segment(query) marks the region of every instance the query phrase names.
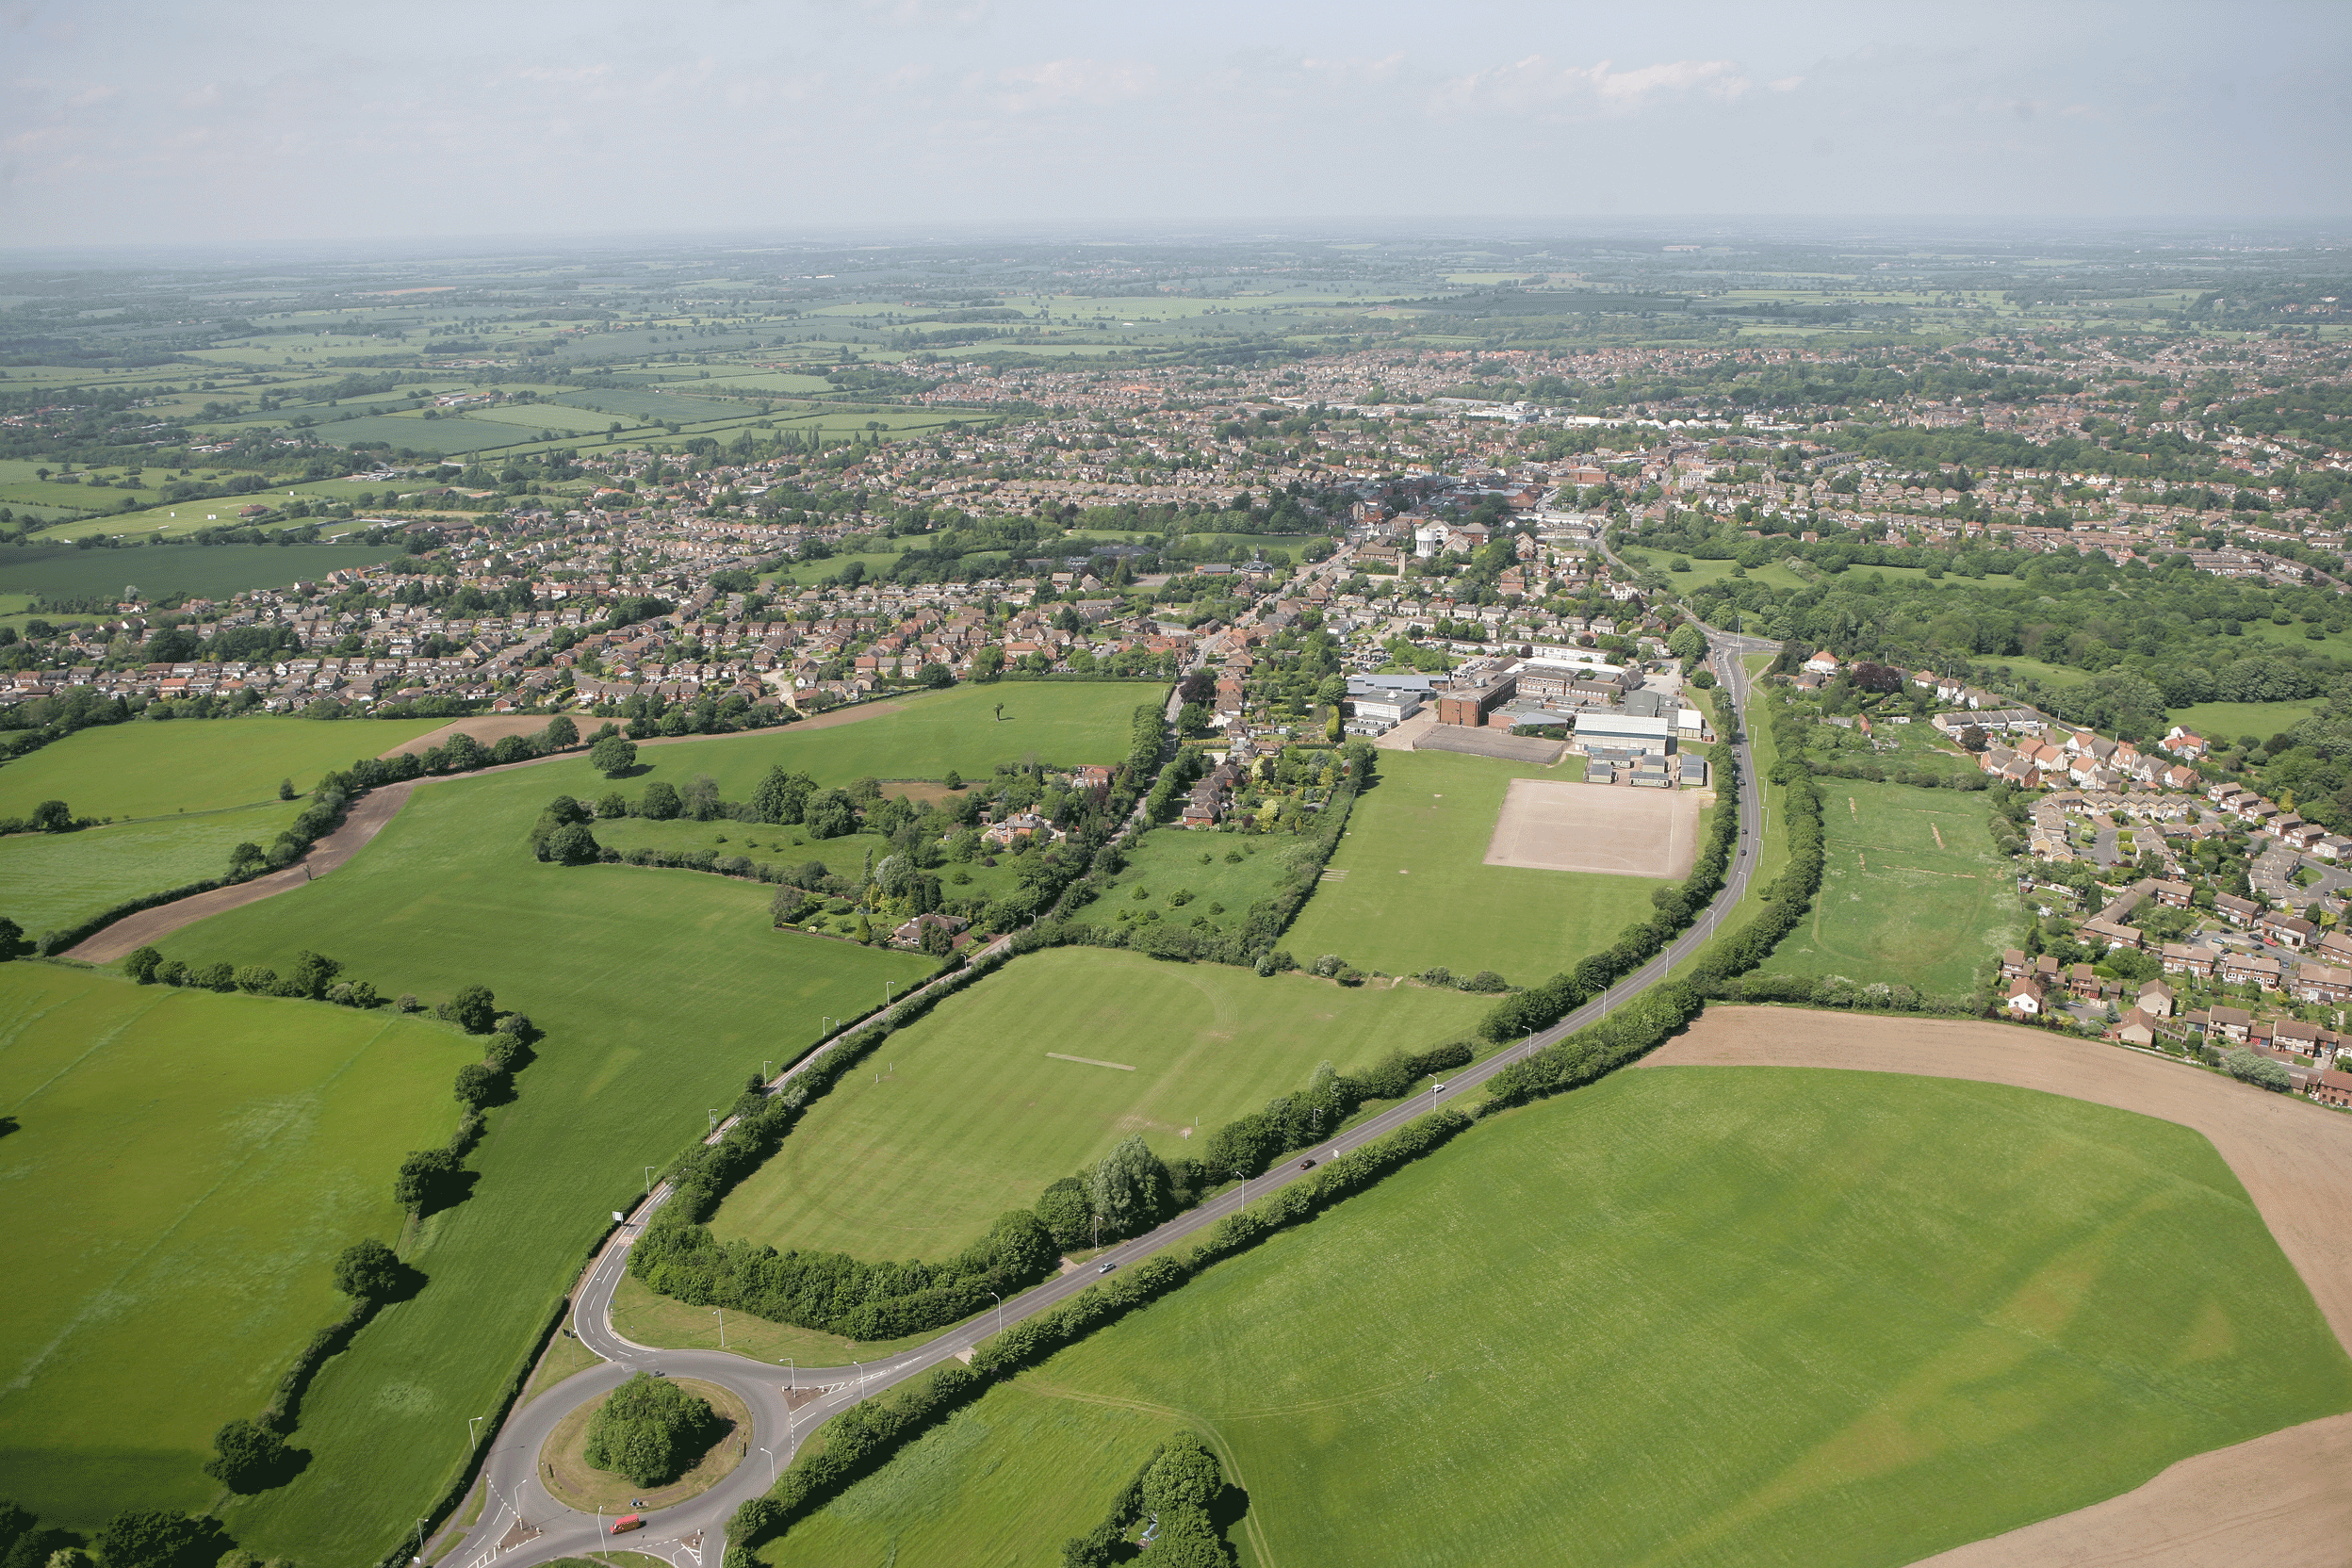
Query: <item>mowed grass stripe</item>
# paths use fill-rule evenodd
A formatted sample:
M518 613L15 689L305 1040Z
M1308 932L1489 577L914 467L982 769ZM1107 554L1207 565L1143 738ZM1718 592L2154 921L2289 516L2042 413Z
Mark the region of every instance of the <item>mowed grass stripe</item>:
M1330 866L1345 876L1325 876L1281 943L1302 963L1333 952L1358 967L1405 974L1442 965L1462 975L1492 968L1515 985L1535 985L1611 943L1627 924L1654 913L1649 895L1661 882L1641 877L1484 865L1483 860L1511 778L1565 776L1529 764L1441 752L1380 753L1375 787L1360 797Z
M1165 1159L1201 1149L1183 1129L1214 1128L1304 1085L1323 1059L1345 1070L1368 1067L1392 1048L1418 1049L1469 1033L1486 999L1423 988L1351 990L1300 974L1266 978L1227 966L1167 964L1117 949L1065 948L1029 956L893 1037L866 1072L851 1075L813 1107L773 1158L734 1191L712 1220L715 1233L791 1248L839 1250L870 1259L940 1258L972 1244L1003 1211L1034 1205L1046 1184L1099 1159L1126 1135L1139 1133ZM1135 1063L1131 1071L1069 1070L1084 1054L1044 1051L1040 1036L1060 1044L1115 1050Z
M12 1496L55 1525L91 1529L128 1503L201 1511L219 1489L199 1472L221 1421L257 1414L301 1346L344 1309L329 1277L333 1256L364 1235L395 1240L403 1218L391 1200L391 1172L408 1150L444 1141L458 1119L449 1084L480 1051L440 1025L308 1003L136 987L117 977L35 963L0 966L0 1109L21 1125L0 1140L0 1180L15 1219L0 1234L6 1376L0 1378L0 1464Z
M985 1426L1021 1391L1108 1411L1168 1412L1210 1434L1251 1501L1247 1528L1284 1568L1556 1563L1870 1568L1907 1561L2127 1491L2175 1460L2352 1407L2352 1365L2212 1145L2183 1127L2029 1090L1890 1075L1773 1069L1674 1068L1622 1073L1589 1091L1507 1115L1301 1229L1277 1237L1074 1347L973 1407ZM895 1492L858 1490L769 1554L770 1562L833 1560L828 1548L1017 1509L1029 1476L1009 1424L941 1462L909 1449ZM943 1538L923 1558L955 1568L1028 1562L1035 1552ZM1135 1461L1107 1446L1087 1472L1107 1497Z
M328 878L192 925L160 944L169 957L289 967L301 949L325 951L385 990L438 999L479 981L547 1033L514 1104L493 1113L489 1136L469 1164L482 1174L475 1196L425 1226L414 1256L433 1283L385 1316L323 1371L294 1442L317 1457L292 1485L228 1506L230 1529L253 1551L318 1561L371 1560L413 1524L413 1506L438 1494L463 1459L464 1420L489 1408L613 1210L642 1191L645 1166L665 1164L761 1065L796 1057L821 1034L820 1017L859 1014L932 970L928 959L771 929L767 888L686 871L539 865L525 836L552 794L598 795L611 786L580 757L514 772L423 785L368 847ZM712 773L739 799L777 761L838 785L866 775L986 776L1040 743L1073 760L1115 760L1125 753L1135 695L1156 688L1042 685L913 700L904 714L830 728L800 728L645 749L647 771L620 787Z

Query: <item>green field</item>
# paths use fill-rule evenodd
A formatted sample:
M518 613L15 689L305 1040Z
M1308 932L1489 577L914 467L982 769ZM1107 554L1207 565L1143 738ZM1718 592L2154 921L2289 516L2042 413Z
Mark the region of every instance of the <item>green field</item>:
M1027 1380L993 1389L972 1408L960 1413L760 1555L768 1563L1001 1565L1022 1568L1054 1561L1063 1540L1088 1532L1109 1510L1115 1494L1180 1422L1157 1410L1061 1396Z
M1978 794L1822 777L1825 844L1822 884L1809 918L1788 935L1761 967L1764 972L1906 984L1931 998L1965 997L2002 949L2017 941L2022 923L2007 861L1992 848L1985 800Z
M825 785L845 784L866 776L885 780L937 780L952 768L975 785L988 779L997 767L1033 760L1059 766L1121 761L1132 743L1133 710L1165 701L1166 685L1141 681L1008 683L960 688L901 698L851 723L825 727L799 725L687 743L640 748L639 766L648 770L616 785L634 798L656 777L679 785L703 773L716 778L727 800L746 800L773 764L808 772ZM594 799L613 787L592 776L563 787ZM767 837L747 824L752 837Z
M331 571L386 561L400 553L395 547L329 546L147 546L132 549L83 548L55 545L0 547L0 592L116 599L133 585L149 601L175 594L223 598L237 592L322 579ZM224 503L183 503L179 511L220 510Z
M1133 1132L1168 1158L1197 1147L1182 1130L1217 1127L1305 1085L1319 1062L1366 1069L1393 1048L1417 1049L1469 1035L1486 999L1426 988L1350 990L1299 974L1261 978L1249 969L1165 963L1118 950L1067 947L1028 956L892 1037L869 1071L850 1076L815 1105L773 1158L731 1195L713 1220L714 1233L879 1258L940 1258L975 1241L1004 1210L1033 1205L1049 1183L1098 1159ZM1135 1070L1055 1059L1049 1052L1124 1064Z
M2182 726L2215 743L2234 746L2238 740L2248 733L2264 739L2291 727L2320 710L2323 703L2316 701L2257 703L2211 702L2167 711L2168 723Z
M2235 1179L2202 1137L2175 1124L2001 1086L1823 1070L1676 1068L1624 1072L1587 1092L1511 1114L1303 1228L1274 1238L977 1402L974 1431L945 1428L772 1548L770 1562L876 1561L920 1541L925 1565L1030 1564L1038 1545L1001 1534L1039 1494L1055 1511L1081 1474L1104 1501L1136 1463L1128 1412L1191 1423L1210 1438L1251 1504L1241 1529L1260 1564L1714 1564L1885 1568L2128 1491L2173 1461L2352 1407L2352 1366ZM1030 1399L1068 1401L1075 1431L1059 1464L1034 1467L1021 1451Z
M1163 827L1145 834L1125 848L1128 864L1099 900L1083 907L1073 918L1085 923L1129 925L1148 911L1182 926L1204 920L1210 931L1229 935L1237 933L1250 906L1271 898L1285 872L1298 858L1313 858L1315 840L1292 834L1233 836Z
M775 584L808 587L835 577L851 562L862 563L867 576L882 575L893 568L900 558L897 554L866 552L836 555L820 560L790 562L769 580Z
M523 443L531 439L534 432L508 424L452 416L431 419L400 415L366 415L319 426L318 433L341 447L357 442L385 442L396 451L406 449L424 453L459 454Z
M450 1425L487 1408L613 1209L643 1189L645 1165L665 1163L705 1125L705 1108L726 1105L762 1062L794 1056L820 1034L819 1019L879 1004L886 980L904 988L931 967L906 956L772 931L764 888L695 873L545 866L531 860L524 836L548 793L595 782L583 760L421 788L372 845L329 878L199 923L160 942L168 957L287 965L300 948L327 952L387 993L408 990L433 1001L479 980L547 1032L538 1058L471 1163L482 1175L474 1197L428 1224L413 1256L437 1285L326 1368L296 1441L318 1459L292 1486L232 1507L229 1527L255 1549L321 1560L365 1560L387 1547L412 1506L437 1494L462 1455Z
M1337 954L1354 965L1404 974L1441 965L1463 975L1491 968L1515 985L1536 984L1612 942L1626 924L1654 913L1649 895L1658 883L1646 878L1490 866L1481 863L1511 777L1570 777L1560 770L1446 752L1380 752L1376 786L1359 798L1329 869L1348 873L1344 880L1324 880L1280 944L1304 963L1320 954Z
M614 1209L643 1189L645 1166L666 1163L763 1063L793 1058L822 1034L821 1018L862 1011L931 971L927 959L772 930L767 888L692 872L541 865L531 858L525 835L551 794L598 795L609 787L580 756L511 773L424 785L373 843L329 878L190 926L159 944L170 958L287 966L299 949L325 951L383 989L436 1000L479 980L547 1032L515 1104L495 1114L491 1135L470 1163L482 1176L476 1195L426 1226L412 1257L437 1283L326 1367L294 1442L318 1457L293 1485L230 1507L228 1526L253 1550L324 1561L365 1560L383 1551L455 1471L463 1446L444 1437L492 1402ZM1083 761L1123 756L1135 697L1151 687L1044 685L919 699L901 711L826 729L798 728L645 748L649 772L623 787L712 773L740 799L776 760L838 785L870 773L912 776L952 766L979 778L1040 741ZM388 732L390 727L312 726L343 734Z
M444 1141L457 1119L449 1081L479 1051L441 1025L304 1003L136 986L110 976L36 963L0 966L0 1108L19 1128L0 1140L0 1176L18 1218L0 1242L8 1375L0 1384L0 1465L10 1495L56 1526L90 1529L129 1504L202 1511L219 1489L199 1472L222 1420L257 1415L298 1349L347 1304L330 1282L332 1257L362 1236L396 1240L403 1217L391 1200L391 1174L408 1150ZM386 1324L424 1303L392 1307Z
M302 808L298 803L270 803L167 820L122 824L57 835L35 833L0 837L0 914L14 920L31 936L70 925L134 898L224 875L235 845L247 841L267 847Z
M441 720L321 722L269 714L232 719L140 721L88 728L0 768L0 816L24 816L41 800L63 798L77 815L122 819L201 812L275 800L280 783L290 776L298 792L309 790L319 776L444 727Z

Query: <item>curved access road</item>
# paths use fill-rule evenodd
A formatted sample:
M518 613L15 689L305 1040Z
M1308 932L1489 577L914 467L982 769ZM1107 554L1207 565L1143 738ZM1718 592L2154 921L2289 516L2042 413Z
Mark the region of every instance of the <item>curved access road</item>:
M2097 1042L1993 1022L1881 1017L1786 1008L1711 1007L1687 1033L1646 1058L1642 1070L1733 1065L1840 1069L1984 1081L2059 1094L2180 1123L2206 1136L2234 1173L2339 1339L2352 1348L2352 1119L2295 1097L2262 1091L2176 1062ZM2145 1568L2342 1568L2352 1533L2352 1414L2328 1417L2178 1462L2137 1488L2103 1502L1939 1554L1920 1568L2044 1568L2054 1564Z
M571 1328L607 1364L577 1374L513 1413L491 1441L482 1464L489 1496L479 1519L438 1561L450 1568L529 1568L614 1543L598 1535L601 1521L557 1502L537 1480L540 1447L564 1414L640 1370L705 1379L737 1391L753 1413L750 1458L701 1497L647 1515L645 1527L624 1538L628 1547L687 1568L719 1568L727 1519L741 1503L768 1490L772 1470L789 1463L800 1439L833 1413L972 1350L997 1330L1054 1307L1095 1282L1100 1273L1141 1260L1195 1235L1254 1200L1300 1178L1299 1155L1278 1169L1210 1200L1143 1235L1104 1250L1091 1265L1042 1283L910 1350L866 1365L784 1371L728 1352L649 1348L627 1340L611 1327L610 1305L644 1221L671 1196L666 1184L647 1196L597 1256L576 1295ZM1462 1070L1453 1077L1304 1152L1318 1164L1459 1099L1505 1068L1607 1015L1696 954L1745 894L1756 861L1762 806L1748 744L1735 747L1741 783L1737 844L1725 886L1697 923L1641 968L1550 1028ZM1769 649L1757 640L1714 634L1713 666L1740 716L1747 711L1750 684L1740 655ZM822 1054L822 1047L771 1085L771 1093Z

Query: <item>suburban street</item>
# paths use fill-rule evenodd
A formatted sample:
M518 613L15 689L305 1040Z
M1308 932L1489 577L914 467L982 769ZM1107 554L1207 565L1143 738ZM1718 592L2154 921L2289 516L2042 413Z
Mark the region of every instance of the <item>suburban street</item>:
M610 1304L643 1223L671 1196L667 1184L656 1187L605 1244L575 1301L569 1326L607 1364L578 1373L512 1413L486 1446L482 1467L489 1496L477 1522L441 1560L467 1568L530 1568L606 1545L620 1545L689 1568L715 1568L723 1557L725 1526L737 1506L769 1489L772 1471L789 1464L800 1439L840 1411L970 1351L999 1329L996 1310L946 1331L921 1347L869 1365L797 1369L793 1374L725 1351L649 1348L626 1340L610 1326ZM559 1504L539 1482L539 1450L564 1414L641 1370L707 1380L737 1392L752 1413L749 1457L731 1475L699 1497L649 1515L645 1527L614 1544L598 1533L612 1523ZM1276 1168L1100 1254L1096 1260L1004 1302L1000 1321L1007 1326L1055 1306L1097 1282L1102 1265L1126 1266L1191 1237L1243 1206L1300 1178L1302 1157L1320 1164L1443 1105L1463 1101L1495 1072L1599 1020L1655 984L1706 945L1749 888L1763 827L1762 799L1745 739L1735 748L1740 783L1737 846L1723 889L1699 920L1662 952L1550 1028L1465 1068L1439 1086L1367 1119L1324 1144L1290 1155ZM1752 684L1741 657L1776 650L1777 643L1710 630L1710 664L1745 726ZM771 1093L821 1056L829 1040L774 1082Z

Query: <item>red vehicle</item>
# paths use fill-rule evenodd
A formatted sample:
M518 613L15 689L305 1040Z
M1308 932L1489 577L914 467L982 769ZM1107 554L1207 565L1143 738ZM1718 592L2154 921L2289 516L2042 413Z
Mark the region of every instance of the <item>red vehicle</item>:
M619 1518L611 1527L607 1534L617 1535L643 1527L645 1522L642 1515L633 1513Z

